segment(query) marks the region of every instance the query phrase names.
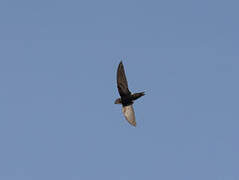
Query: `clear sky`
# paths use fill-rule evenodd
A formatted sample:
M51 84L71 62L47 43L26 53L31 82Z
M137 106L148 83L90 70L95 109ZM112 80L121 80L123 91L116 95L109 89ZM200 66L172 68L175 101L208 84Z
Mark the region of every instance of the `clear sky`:
M0 0L0 180L7 180L146 180L239 180L239 174L239 66L239 1L206 0L194 1L187 0L133 1L109 1L43 0L39 1L25 0ZM137 123L137 127L130 126L121 114L121 105L114 105L114 100L119 97L116 85L116 69L121 59L124 64L131 92L146 91L146 95L134 104Z

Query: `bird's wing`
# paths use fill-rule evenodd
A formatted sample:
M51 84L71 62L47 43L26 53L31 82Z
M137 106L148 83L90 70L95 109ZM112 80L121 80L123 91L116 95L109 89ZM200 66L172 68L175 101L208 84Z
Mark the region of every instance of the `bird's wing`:
M131 93L128 88L128 85L125 73L124 68L122 61L121 61L118 67L117 72L117 85L120 96L124 96L132 94Z
M126 119L131 125L136 126L136 123L134 110L132 105L128 105L130 106L123 106L123 107L122 111Z

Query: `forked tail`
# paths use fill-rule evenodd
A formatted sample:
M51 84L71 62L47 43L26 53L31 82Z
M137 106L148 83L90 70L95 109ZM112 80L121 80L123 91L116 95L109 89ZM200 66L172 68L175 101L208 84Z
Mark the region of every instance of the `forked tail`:
M135 93L131 95L132 99L135 100L145 95L145 92L138 92L140 93Z

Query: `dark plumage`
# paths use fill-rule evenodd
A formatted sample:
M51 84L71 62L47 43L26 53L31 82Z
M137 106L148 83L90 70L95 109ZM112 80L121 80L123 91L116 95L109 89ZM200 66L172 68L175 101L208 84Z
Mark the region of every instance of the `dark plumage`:
M131 125L136 126L135 116L134 114L134 110L132 105L135 100L145 95L144 92L143 92L132 94L131 93L128 88L128 84L125 73L124 68L122 61L119 64L117 71L117 87L121 98L119 98L115 100L115 104L122 104L123 108L122 111L126 119Z

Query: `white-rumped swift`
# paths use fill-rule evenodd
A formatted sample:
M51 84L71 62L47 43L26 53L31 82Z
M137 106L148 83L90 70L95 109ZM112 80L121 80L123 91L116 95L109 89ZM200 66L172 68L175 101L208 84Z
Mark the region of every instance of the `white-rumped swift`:
M126 119L131 125L136 126L135 114L134 112L133 105L134 101L142 96L146 95L144 94L146 93L142 92L131 94L131 93L128 88L128 85L125 73L124 68L122 61L121 61L118 66L117 73L117 87L121 98L119 98L115 100L115 104L122 104L122 111Z

